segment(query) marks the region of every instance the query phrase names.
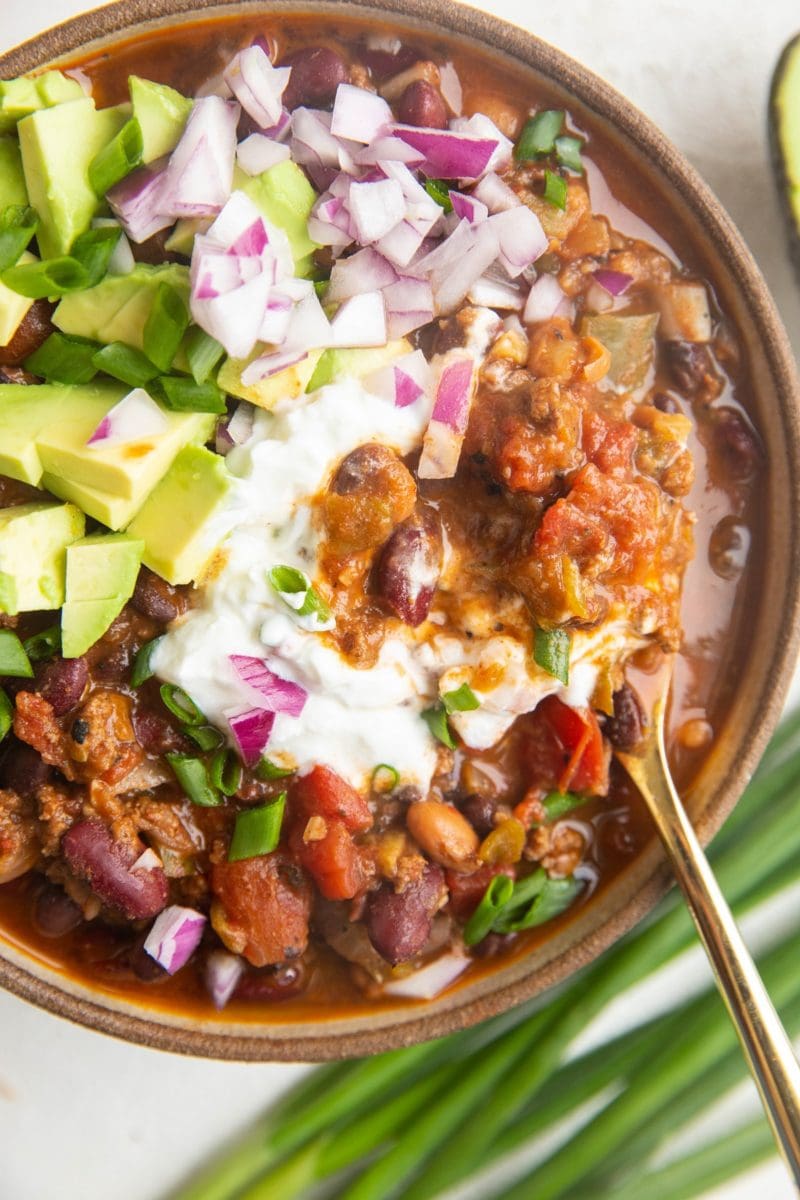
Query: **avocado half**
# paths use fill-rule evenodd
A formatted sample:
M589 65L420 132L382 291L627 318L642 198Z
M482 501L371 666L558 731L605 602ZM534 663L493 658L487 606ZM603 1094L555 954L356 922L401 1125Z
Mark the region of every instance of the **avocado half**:
M800 276L800 33L785 48L778 63L773 77L770 100L769 127L773 161L778 180L782 206L788 225L791 249L796 269Z

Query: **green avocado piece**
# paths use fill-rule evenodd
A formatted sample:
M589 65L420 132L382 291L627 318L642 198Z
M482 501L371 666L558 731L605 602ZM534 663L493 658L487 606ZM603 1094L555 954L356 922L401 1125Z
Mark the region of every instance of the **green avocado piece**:
M212 218L202 217L200 218L182 218L177 221L170 235L165 242L165 247L168 252L182 255L188 258L192 256L195 238L198 234L206 232L212 223Z
M234 188L244 192L269 221L286 232L295 262L296 275L303 277L309 274L313 265L311 255L319 246L309 238L307 223L313 206L317 199L317 194L300 167L290 159L276 165L260 175L251 177L237 167L234 174Z
M130 526L128 532L146 543L143 560L146 565L173 585L190 583L201 575L216 551L220 538L220 528L211 520L222 508L228 496L232 482L223 458L201 447L191 446L181 451L164 477L154 490Z
M800 276L800 34L786 46L774 73L771 92L769 125L772 156L778 179L783 211L785 215L795 266Z
M76 237L88 229L101 204L89 181L88 169L95 156L118 132L127 119L127 106L97 110L90 98L84 96L49 108L41 109L22 119L18 125L23 167L30 202L39 215L40 221L37 237L42 257L49 258L68 253Z
M120 530L127 527L147 497L139 494L131 500L60 477L46 471L41 474L41 487L59 498L70 501L76 505L89 516L113 530Z
M304 392L323 354L321 350L310 351L305 359L252 385L242 384L242 373L249 363L265 352L261 344L247 360L225 359L217 377L217 384L222 390L235 397L244 399L261 408L271 410L279 400L295 398Z
M165 281L177 290L188 307L190 289L189 270L182 265L170 263L157 266L139 263L131 274L115 276L107 275L96 287L66 295L60 302L53 317L53 322L62 332L107 344L122 342L139 350L143 350L144 329L160 284Z
M389 364L393 360L412 351L412 345L405 339L399 339L375 348L329 349L324 351L313 374L308 383L306 389L309 393L338 380L345 378L362 378Z
M66 550L66 596L62 616L62 653L65 658L78 657L91 647L106 631L133 593L144 549L144 543L124 533L91 535L75 541Z
M0 510L0 612L11 614L60 608L65 599L65 553L68 547L83 535L85 524L83 513L73 505L36 502Z
M8 81L0 81L0 133L12 132L19 120L39 110L84 97L84 92L79 82L58 71L50 71L35 77L24 76Z
M588 316L582 320L580 329L581 335L596 338L611 354L611 362L607 377L619 391L631 391L643 385L654 360L655 350L655 334L660 314L624 315L608 313Z
M0 347L6 347L12 339L35 301L25 297L13 291L0 281ZM36 261L35 256L26 250L20 258L17 265L23 265Z
M43 469L37 446L37 439L44 431L81 417L93 421L95 427L112 406L120 400L127 390L124 385L109 382L74 386L42 384L38 385L0 384L0 474L36 486L41 482Z
M143 135L143 162L147 164L169 153L176 145L180 138L193 106L193 102L171 87L131 75L129 85L133 116L138 120Z
M0 137L0 211L9 205L28 206L28 196L22 164L21 154L18 139L11 137Z

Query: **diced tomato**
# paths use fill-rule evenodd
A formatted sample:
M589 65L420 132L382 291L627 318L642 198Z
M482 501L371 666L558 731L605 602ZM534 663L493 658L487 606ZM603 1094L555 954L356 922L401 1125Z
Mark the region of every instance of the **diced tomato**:
M307 817L318 815L328 820L338 820L351 832L364 832L373 825L373 817L365 798L328 766L318 765L308 774L297 780L291 794L294 808Z
M460 920L467 920L477 907L492 879L499 874L505 874L514 879L514 868L506 865L483 866L472 874L447 871L445 875L450 895L450 908L454 916Z
M311 889L307 878L301 869L280 851L244 860L214 864L211 874L211 887L222 909L222 913L212 914L214 927L227 945L236 952L242 952L251 964L258 967L285 962L302 954L306 948L311 904Z
M292 836L291 845L299 862L312 877L321 894L328 900L341 900L352 899L364 886L368 878L362 854L342 820L326 819L327 831L320 840L304 841L299 827Z
M572 791L597 795L604 795L608 792L610 751L606 746L595 714L588 708L575 709L568 706L553 695L541 702L538 710L557 738L564 753L565 764L557 785L560 791Z
M589 461L595 464L604 474L621 475L627 472L630 467L632 455L638 441L638 432L632 424L625 421L612 423L595 411L589 410L584 414L582 432L582 442L584 451Z

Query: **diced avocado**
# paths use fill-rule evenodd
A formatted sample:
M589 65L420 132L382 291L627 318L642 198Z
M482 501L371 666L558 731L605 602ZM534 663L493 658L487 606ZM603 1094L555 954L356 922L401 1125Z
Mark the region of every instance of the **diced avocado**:
M301 168L289 158L257 176L248 176L237 166L234 177L234 188L241 190L249 197L269 221L286 232L295 262L295 269L298 276L308 275L312 266L311 254L319 247L309 237L307 223L317 195Z
M62 652L65 658L78 657L93 645L106 631L133 593L144 549L143 541L122 533L92 535L73 542L66 551L66 596L62 616Z
M195 237L200 233L205 233L210 226L213 219L208 217L182 218L176 224L172 232L165 242L165 249L170 252L183 255L190 259L193 251Z
M139 264L131 274L116 276L107 275L96 287L67 295L61 301L53 317L54 323L62 332L108 344L119 341L142 351L144 329L160 283L165 282L178 290L188 307L190 286L188 267L171 263L158 266Z
M581 335L596 338L610 353L611 361L607 377L619 391L629 391L641 386L645 381L654 359L655 347L655 334L660 314L620 315L611 313L593 315L584 318L581 324Z
M65 596L65 554L68 546L83 536L85 524L83 513L72 504L30 503L0 510L0 612L11 614L22 612L57 609L63 604Z
M50 71L35 77L25 76L8 81L0 81L0 133L7 133L13 131L18 121L32 113L39 110L84 97L84 92L79 82L58 71Z
M37 385L1 384L0 390L0 474L37 486L40 482L43 470L36 443L43 431L82 416L96 425L108 411L127 391L124 385L109 382L70 387L63 385Z
M322 355L315 370L306 387L306 391L310 392L344 378L362 378L380 369L395 359L412 351L412 345L405 339L399 339L375 348L327 349Z
M39 215L38 244L44 258L67 254L76 237L87 230L101 203L89 182L88 168L97 153L115 136L126 120L126 111L120 107L97 110L92 100L84 97L32 113L20 121L18 127L25 179L30 202Z
M211 560L219 542L220 528L212 519L224 505L231 486L231 478L221 457L203 448L189 446L181 452L131 524L128 531L132 536L143 539L145 544L144 563L173 585L191 583L200 576Z
M4 283L0 282L0 347L5 347L11 341L34 302L7 287ZM35 256L26 250L20 258L18 265L22 265L36 261Z
M130 500L56 476L45 471L41 477L41 487L62 499L70 501L80 507L86 514L113 530L120 530L127 527L146 498L142 495Z
M796 268L800 274L800 34L786 46L774 73L771 92L769 125L772 154Z
M321 350L310 351L304 360L252 385L243 384L241 376L247 365L265 351L260 345L247 360L226 359L220 369L217 379L218 386L230 395L246 400L261 408L272 409L278 401L297 397L304 392L323 354Z
M17 139L12 137L0 137L0 211L10 205L26 206L28 202L28 197L22 165L21 153Z
M41 432L35 440L43 469L50 474L127 499L144 498L167 471L176 454L186 445L210 437L215 419L211 414L163 411L167 424L163 432L134 441L108 445L101 443L89 446L88 440L99 423L95 414L77 415Z
M132 75L129 79L129 86L133 115L138 121L143 135L143 163L149 163L169 153L176 145L180 138L193 105L192 101L170 87Z

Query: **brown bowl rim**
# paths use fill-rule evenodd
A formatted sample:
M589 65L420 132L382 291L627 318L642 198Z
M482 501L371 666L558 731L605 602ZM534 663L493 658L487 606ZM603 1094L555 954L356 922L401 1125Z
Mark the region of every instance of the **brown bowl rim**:
M297 4L259 0L118 0L67 20L0 56L0 77L12 77L67 57L91 44L184 18L222 16L233 7L244 13L340 12L355 16L385 15L408 27L434 27L505 54L538 72L571 94L597 118L611 123L649 168L660 176L704 227L712 251L734 287L764 349L763 357L782 421L788 490L786 519L787 562L780 629L762 676L762 688L748 708L757 715L746 727L727 776L698 817L695 828L706 843L722 824L750 777L780 715L793 672L800 636L800 424L797 402L800 388L789 340L763 278L734 223L693 167L648 118L606 82L558 49L520 27L452 0L302 0ZM168 1020L159 1010L130 1006L53 976L43 978L41 966L12 952L12 958L0 956L0 986L59 1016L127 1041L176 1053L238 1061L314 1061L371 1054L454 1032L505 1010L558 983L586 965L647 914L669 885L669 873L659 855L651 852L646 867L651 872L631 898L568 949L520 978L438 1012L415 1007L418 1017L370 1029L370 1018L360 1018L363 1027L339 1032L321 1023L315 1032L279 1036L281 1026L238 1025L227 1034L224 1023L192 1022L192 1016Z

